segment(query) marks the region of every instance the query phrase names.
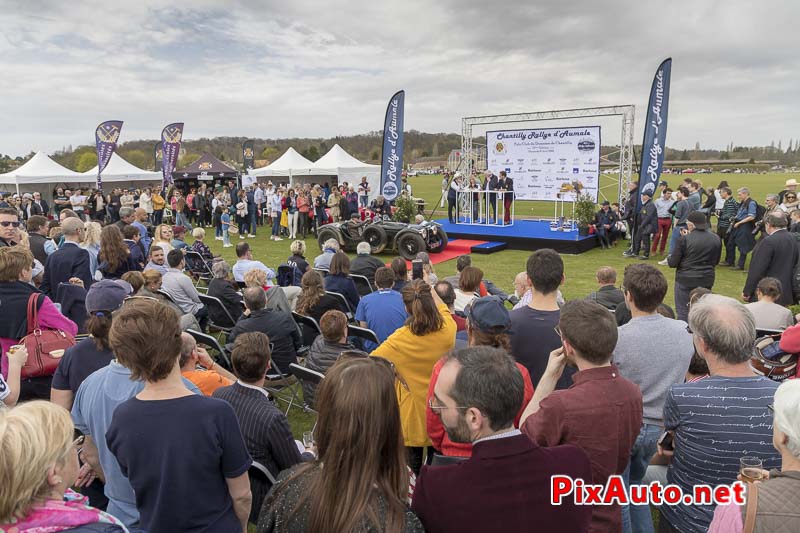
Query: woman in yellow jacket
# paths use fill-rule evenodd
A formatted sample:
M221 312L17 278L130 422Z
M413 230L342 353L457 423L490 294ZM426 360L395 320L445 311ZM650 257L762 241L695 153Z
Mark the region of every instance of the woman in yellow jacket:
M448 309L428 283L422 280L413 280L402 289L403 300L408 316L406 323L374 350L371 355L383 357L393 363L397 373L406 383L408 387L398 386L397 391L404 441L409 453L409 466L418 474L421 467L424 447L431 444L426 427L426 400L431 374L435 363L455 346L456 325Z
M153 224L157 226L162 224L164 210L166 206L166 202L162 194L162 188L159 186L157 186L151 195L152 206L153 210Z

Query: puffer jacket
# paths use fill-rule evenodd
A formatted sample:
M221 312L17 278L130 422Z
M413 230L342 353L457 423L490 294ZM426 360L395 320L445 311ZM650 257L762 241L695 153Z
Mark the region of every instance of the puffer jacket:
M314 370L323 374L335 363L339 356L343 351L356 349L350 342L344 344L326 341L322 335L318 335L312 344L306 357L306 364L307 368ZM313 408L315 399L316 384L306 381L302 381L303 395L306 404Z

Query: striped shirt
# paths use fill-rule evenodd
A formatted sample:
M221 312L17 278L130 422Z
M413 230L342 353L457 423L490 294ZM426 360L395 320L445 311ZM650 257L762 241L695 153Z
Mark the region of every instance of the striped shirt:
M669 483L679 485L686 495L694 485L705 484L713 486L733 483L739 471L740 458L746 456L760 457L765 469L780 468L781 458L772 445L772 415L767 406L772 405L777 383L761 376L735 378L719 376L711 376L697 382L672 385L663 408L665 429L675 431L675 453L668 470L667 478ZM706 532L713 517L714 506L686 505L668 506L661 506L661 511L674 528L682 532Z

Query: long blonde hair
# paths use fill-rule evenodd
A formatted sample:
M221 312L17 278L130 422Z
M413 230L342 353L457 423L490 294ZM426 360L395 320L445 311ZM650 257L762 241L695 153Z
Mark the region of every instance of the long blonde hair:
M84 234L82 244L83 247L87 247L91 245L99 245L101 241L101 237L102 227L98 222L90 221L92 222L84 222Z
M0 502L0 523L7 523L13 518L24 518L32 506L46 500L51 490L48 480L48 470L55 465L63 465L71 452L75 453L72 449L72 442L74 427L68 411L52 403L45 401L31 401L7 411L0 411Z

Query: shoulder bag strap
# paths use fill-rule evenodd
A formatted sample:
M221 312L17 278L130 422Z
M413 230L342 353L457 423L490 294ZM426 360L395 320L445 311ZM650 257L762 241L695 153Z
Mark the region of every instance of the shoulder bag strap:
M755 525L758 501L758 483L750 483L748 487L745 520L743 528L743 533L753 533Z
M38 298L39 294L34 293L29 296L27 308L27 334L30 335L33 331L39 327L38 320L38 315L37 308Z

